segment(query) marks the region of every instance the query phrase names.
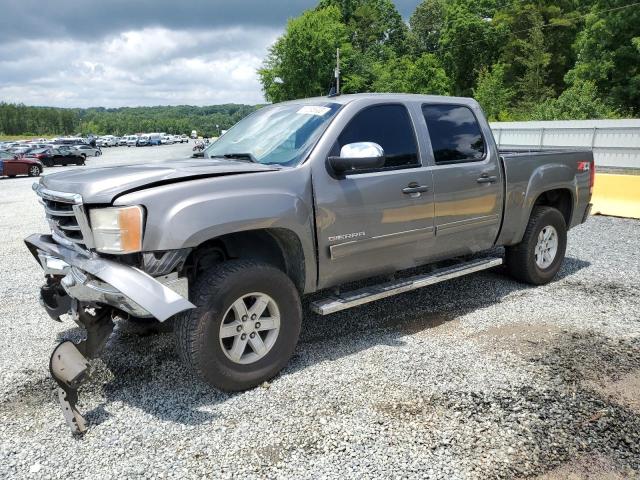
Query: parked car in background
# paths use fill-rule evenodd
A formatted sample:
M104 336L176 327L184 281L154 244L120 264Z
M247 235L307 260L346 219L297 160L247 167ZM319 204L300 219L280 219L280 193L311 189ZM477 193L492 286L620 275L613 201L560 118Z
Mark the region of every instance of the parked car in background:
M136 146L137 146L138 140L139 137L136 135L130 135L126 137L126 143L127 147Z
M189 137L185 134L183 134L180 136L181 140L181 144L182 142L187 143L189 142Z
M142 134L144 135L139 136L137 140L137 146L146 146L150 145L150 135L146 134Z
M4 176L13 177L20 175L26 175L36 177L42 173L43 169L42 163L37 159L25 157L20 157L4 151L0 151L0 177Z
M118 138L118 146L124 146L127 144L127 140L128 136L123 136Z
M105 135L99 138L103 147L108 147L117 146L118 142L118 138L112 135Z
M174 139L173 135L165 135L162 139L162 143L165 144L174 144Z
M197 137L197 132L196 130L192 130L191 135L190 134L191 138L192 139L196 139Z
M32 158L37 160L47 167L52 167L55 165L60 165L64 166L71 165L85 165L86 154L78 152L75 148L64 146L59 146L57 147L52 147L28 154L25 158Z
M52 144L57 145L74 145L86 143L84 139L80 137L59 137L54 139L53 138Z
M72 148L74 148L79 152L87 157L91 156L96 157L102 155L102 152L100 148L96 147L92 147L89 145L77 145Z
M161 143L162 137L160 133L150 133L149 136L149 145L161 145Z

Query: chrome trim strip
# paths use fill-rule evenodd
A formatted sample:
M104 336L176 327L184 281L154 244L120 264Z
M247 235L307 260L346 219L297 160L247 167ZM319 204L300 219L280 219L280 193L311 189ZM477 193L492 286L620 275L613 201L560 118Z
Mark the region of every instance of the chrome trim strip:
M63 216L72 217L75 215L73 210L55 210L48 208L45 204L44 209L46 214L54 216Z
M499 215L489 215L487 216L478 217L442 224L436 226L436 236L440 234L451 234L466 230L471 228L475 228L481 226L489 226L498 223L499 219Z
M78 204L82 204L82 199L81 195L77 194L62 192L53 191L45 188L41 185L37 183L32 184L32 189L40 196L49 200L65 203Z
M474 260L451 267L445 267L432 272L365 288L347 293L338 297L331 297L311 303L312 310L321 315L326 315L381 299L427 286L447 280L495 267L503 264L503 259L494 257Z
M86 209L82 203L72 207L76 215L76 220L79 226L83 236L85 246L89 249L93 249L95 245L93 234L93 232L90 226Z
M360 240L354 240L334 245L329 246L331 259L334 260L359 253L363 253L380 248L388 248L410 243L414 243L434 237L434 227L426 227L426 228L410 230L367 238Z

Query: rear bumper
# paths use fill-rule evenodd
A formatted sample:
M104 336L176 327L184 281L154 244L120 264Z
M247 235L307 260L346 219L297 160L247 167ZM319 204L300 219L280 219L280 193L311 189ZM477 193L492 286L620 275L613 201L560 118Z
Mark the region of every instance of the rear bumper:
M54 242L50 235L33 234L24 240L33 255L43 268L45 274L60 279L56 300L53 304L44 292L41 298L43 304L51 316L59 316L66 307L67 303L63 297L65 293L71 298L86 304L108 305L138 317L152 317L163 321L178 313L196 307L185 298L188 294L187 280L174 274L156 278L152 277L138 269L96 256L88 256Z

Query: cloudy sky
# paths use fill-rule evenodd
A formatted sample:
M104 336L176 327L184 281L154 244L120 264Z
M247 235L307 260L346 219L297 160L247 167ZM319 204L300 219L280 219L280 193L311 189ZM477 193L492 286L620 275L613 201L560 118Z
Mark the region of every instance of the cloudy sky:
M287 20L316 4L315 0L0 0L0 101L65 107L116 106L237 103L258 103L264 101L256 72L267 52L268 48L283 31ZM403 17L407 18L420 0L394 0Z

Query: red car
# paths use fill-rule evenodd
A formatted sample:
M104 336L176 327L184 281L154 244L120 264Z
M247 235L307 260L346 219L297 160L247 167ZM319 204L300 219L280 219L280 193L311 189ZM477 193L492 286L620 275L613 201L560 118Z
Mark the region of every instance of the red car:
M25 175L37 177L42 173L43 169L42 163L36 159L24 157L20 158L9 152L0 152L0 177L4 176L13 177L20 175Z

